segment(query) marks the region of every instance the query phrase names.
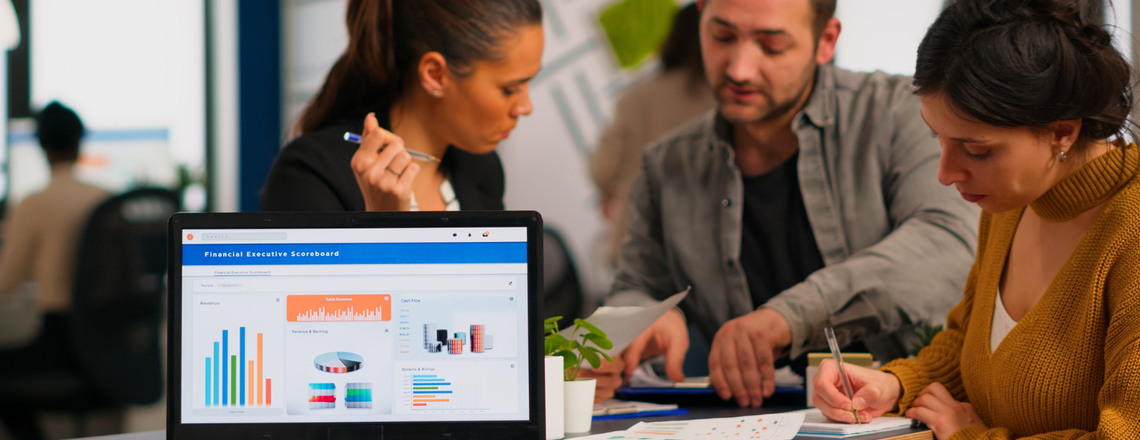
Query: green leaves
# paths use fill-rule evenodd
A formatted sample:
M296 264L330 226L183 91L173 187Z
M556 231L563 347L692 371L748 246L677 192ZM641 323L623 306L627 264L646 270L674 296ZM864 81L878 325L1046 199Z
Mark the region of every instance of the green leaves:
M557 322L563 317L558 316L549 318L544 321L544 331L546 335L544 343L544 351L546 356L560 356L564 358L565 380L575 380L581 368L582 361L587 362L593 369L600 368L602 359L613 361L611 357L602 350L612 349L613 345L604 331L592 324L582 319L574 319L574 326L569 338L562 336L559 332Z

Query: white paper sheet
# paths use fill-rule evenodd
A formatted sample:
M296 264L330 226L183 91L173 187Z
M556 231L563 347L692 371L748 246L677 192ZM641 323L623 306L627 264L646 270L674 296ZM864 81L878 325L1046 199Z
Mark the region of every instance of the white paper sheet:
M595 312L585 319L607 333L608 337L614 344L612 349L606 351L608 355L615 356L620 353L635 339L667 311L675 307L688 294L689 288L657 303L645 306L599 307ZM559 332L569 339L573 325Z
M804 413L792 412L791 413L769 414L723 418L654 422L641 422L625 431L621 431L595 435L575 440L669 440L708 439L791 440L796 436L804 417Z

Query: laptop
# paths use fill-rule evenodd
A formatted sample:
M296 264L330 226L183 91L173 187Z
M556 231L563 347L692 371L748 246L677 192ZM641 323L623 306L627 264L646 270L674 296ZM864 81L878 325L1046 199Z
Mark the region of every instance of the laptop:
M286 439L427 439L544 438L541 305L541 216L535 212L461 212L407 213L232 213L176 214L169 220L168 436L169 440L233 438Z

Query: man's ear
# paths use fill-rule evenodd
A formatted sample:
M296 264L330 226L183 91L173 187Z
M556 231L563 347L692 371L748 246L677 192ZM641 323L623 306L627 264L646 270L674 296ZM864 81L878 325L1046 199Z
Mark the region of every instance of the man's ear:
M817 43L817 47L816 60L817 64L822 65L829 63L833 59L835 52L835 48L841 29L841 24L839 20L833 17L826 23L820 33L819 39Z
M418 83L427 94L433 97L439 98L444 96L447 68L446 59L439 53L434 51L425 53L421 57L417 67Z

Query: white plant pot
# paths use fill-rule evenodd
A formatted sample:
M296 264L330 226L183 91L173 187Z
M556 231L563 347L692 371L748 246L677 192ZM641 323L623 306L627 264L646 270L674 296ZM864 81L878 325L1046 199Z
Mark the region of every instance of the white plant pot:
M595 378L590 378L564 382L565 400L565 433L580 433L590 431L596 384Z
M559 356L546 356L544 360L545 383L546 439L553 440L563 438L565 433L564 426L564 358Z

